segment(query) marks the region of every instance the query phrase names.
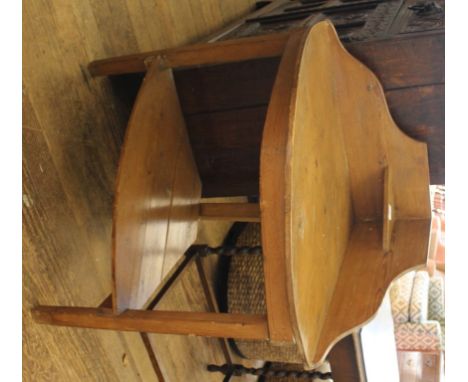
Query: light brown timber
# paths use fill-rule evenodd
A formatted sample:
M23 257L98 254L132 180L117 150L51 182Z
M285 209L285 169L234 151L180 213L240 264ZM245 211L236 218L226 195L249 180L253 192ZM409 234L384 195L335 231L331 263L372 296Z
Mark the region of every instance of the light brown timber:
M382 88L374 74L346 51L341 44L331 23L321 22L313 27L303 38L299 36L294 50L289 51L289 41L281 62L268 111L262 144L260 178L260 197L267 306L269 313L280 317L280 306L290 307L290 320L295 339L304 355L304 361L310 366L323 360L334 342L371 318L376 311L391 280L406 270L425 263L430 219L428 162L426 145L409 138L400 131L390 116ZM394 233L387 252L383 250L384 170L387 166L393 171L384 187L392 190L391 196L394 206ZM279 333L270 325L271 339ZM288 294L284 301L279 297L285 288ZM288 58L292 64L285 67Z
M90 72L93 76L114 75L119 74L145 72L149 63L157 57L160 57L164 66L172 68L188 67L206 65L211 65L271 57L281 56L290 33L285 32L245 38L236 40L229 40L218 42L197 44L179 48L155 51L94 61L90 63L88 67Z
M223 220L245 222L260 222L260 208L258 204L252 203L201 203L200 208L199 215L201 219L208 220Z
M113 309L99 308L39 306L31 310L36 322L61 326L127 331L167 334L180 334L213 337L258 339L268 339L268 332L265 315L251 315L205 312L189 312L142 310L127 310L119 314L114 314Z
M193 158L171 71L170 69L161 69L159 61L155 61L146 75L134 106L127 130L118 169L113 221L113 280L114 284L113 305L115 311L120 312L126 309L140 309L144 307L161 281L196 239L199 201L201 194L201 185Z
M285 218L288 212L285 197L287 191L285 183L286 169L285 164L288 153L287 151L290 104L294 102L292 90L295 80L300 50L305 38L302 33L294 33L288 41L279 67L267 113L262 140L260 166L260 196L262 243L264 259L265 292L270 338L274 341L293 341L293 331L289 309L289 305L287 293L287 269L285 253L287 244L285 240L284 232Z

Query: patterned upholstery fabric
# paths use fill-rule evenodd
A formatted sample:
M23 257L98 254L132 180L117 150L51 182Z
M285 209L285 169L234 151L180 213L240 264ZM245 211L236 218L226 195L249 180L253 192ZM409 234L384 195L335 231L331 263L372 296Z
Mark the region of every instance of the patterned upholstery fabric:
M395 327L395 336L398 350L417 351L444 351L445 320L444 297L444 278L440 275L436 275L430 278L426 271L419 271L406 274L394 282L390 290L390 294L392 306L392 311Z
M408 323L400 324L395 327L395 332L397 344L397 348L400 350L417 351L439 351L443 350L442 341L442 333L440 324L436 321L427 321L423 323Z
M445 317L443 320L439 321L441 329L441 342L442 350L446 351L445 350Z
M390 290L391 303L392 309L392 313L395 324L409 322L409 306L411 298L412 291L415 272L413 271L406 274L395 280Z
M410 303L409 314L409 321L416 323L422 322L427 320L428 316L429 283L429 274L425 271L418 271L415 275L413 281L413 285Z
M428 319L438 321L441 327L442 343L442 348L445 349L445 309L444 286L444 281L443 277L439 275L436 275L430 278L429 296Z
M429 296L428 319L433 320L440 321L445 320L445 314L444 291L444 282L443 277L439 275L436 275L430 278L429 292Z

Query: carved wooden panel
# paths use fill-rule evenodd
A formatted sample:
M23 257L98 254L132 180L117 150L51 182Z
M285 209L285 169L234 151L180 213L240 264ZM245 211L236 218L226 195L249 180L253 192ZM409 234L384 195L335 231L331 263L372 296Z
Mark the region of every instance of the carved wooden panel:
M424 32L444 29L445 25L445 0L412 0L414 1L409 1L401 11L401 17L399 33L407 33Z
M272 11L257 17L247 18L246 22L238 28L223 37L223 39L228 39L277 32L312 24L326 18L332 21L342 41L358 41L381 37L389 30L402 4L402 0L350 0L310 1L300 0L302 1L278 2L278 6Z

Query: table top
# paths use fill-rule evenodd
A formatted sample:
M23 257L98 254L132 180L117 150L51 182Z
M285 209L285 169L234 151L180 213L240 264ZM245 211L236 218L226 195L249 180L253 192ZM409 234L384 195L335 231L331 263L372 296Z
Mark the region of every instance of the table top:
M300 31L292 34L286 46L278 72L267 115L261 149L260 198L267 307L270 335L273 340L288 341L294 338L309 365L322 361L333 344L345 335L372 318L376 312L391 281L407 269L425 263L430 220L429 181L426 144L410 139L401 132L391 118L380 83L372 72L348 53L341 44L331 23L324 20L305 32Z

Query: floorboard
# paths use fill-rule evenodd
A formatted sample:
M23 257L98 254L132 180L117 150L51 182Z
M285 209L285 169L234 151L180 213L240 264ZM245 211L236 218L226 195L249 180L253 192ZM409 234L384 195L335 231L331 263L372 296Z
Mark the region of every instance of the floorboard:
M131 94L122 93L118 81L105 78L91 78L86 68L89 61L105 57L178 46L201 39L250 11L256 1L249 0L69 0L26 0L23 4L23 376L25 381L158 381L156 373L139 334L60 328L35 325L31 320L29 310L35 304L55 304L96 306L111 292L110 258L111 216L117 161L131 107ZM217 341L160 336L151 338L165 381L198 381L221 380L204 374L205 363L222 361L220 345ZM182 301L187 308L200 309L205 307L192 268L162 303L166 306ZM217 226L209 233L217 241L227 227Z

